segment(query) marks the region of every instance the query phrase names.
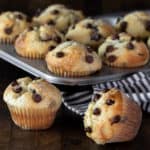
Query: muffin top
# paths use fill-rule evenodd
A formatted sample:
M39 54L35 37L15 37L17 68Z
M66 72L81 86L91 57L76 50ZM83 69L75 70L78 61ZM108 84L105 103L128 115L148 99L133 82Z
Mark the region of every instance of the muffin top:
M67 29L70 25L75 23L82 19L83 19L83 15L81 11L78 11L66 8L64 5L56 4L54 5L52 5L47 8L38 16L33 17L33 21L36 23L43 24L47 23L49 25L54 25L58 30L63 31L67 30Z
M130 139L134 138L137 133L141 123L142 113L140 108L134 101L129 99L124 93L119 90L115 88L111 88L113 89L107 89L103 91L96 92L90 104L89 105L84 117L84 121L85 131L88 137L92 138L96 143L101 144L109 143L114 142L118 142L132 140Z
M136 12L132 12L126 15L121 19L119 19L116 25L116 27L119 31L124 32L126 32L135 37L146 38L149 36L150 36L150 14L146 12L138 11L134 11Z
M91 71L89 72L95 71L100 69L102 65L100 59L96 53L91 47L72 41L67 41L57 46L56 48L49 52L48 53L46 57L46 61L49 67L54 67L54 66L58 68L63 68L64 71L79 72L86 72Z
M110 35L114 33L115 32L114 28L110 25L99 19L92 19L88 18L81 21L75 25L74 25L69 29L67 34L66 35L66 39L69 40L74 40L79 42L85 44L93 46L97 46L104 41L105 38Z
M130 67L136 67L141 66L145 64L149 61L149 51L147 47L144 42L140 41L142 40L132 38L131 36L125 33L119 33L121 34L116 34L111 36L106 39L102 45L100 45L98 52L99 52L99 56L102 57L104 62L108 65L116 67L125 67L123 68Z
M3 39L8 38L12 40L20 33L29 25L28 18L26 15L20 12L14 11L16 12L12 12L8 11L9 12L4 12L0 14L0 39Z
M62 98L60 92L56 87L45 81L41 79L33 80L32 79L28 77L24 77L14 81L10 84L9 84L4 93L3 97L5 102L10 105L13 106L21 108L32 108L30 109L50 108L50 109L55 111L60 107Z
M47 52L52 50L53 49L59 44L63 41L63 34L61 34L58 30L51 26L46 25L42 25L40 26L36 26L30 27L24 31L24 32L20 34L18 38L16 39L15 46L17 53L23 56L25 56L29 57L30 55L34 57L41 57L43 58Z

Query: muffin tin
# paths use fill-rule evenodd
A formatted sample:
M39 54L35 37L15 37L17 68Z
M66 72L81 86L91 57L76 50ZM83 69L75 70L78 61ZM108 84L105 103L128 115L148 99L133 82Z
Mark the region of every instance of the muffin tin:
M148 72L150 69L150 62L146 65L145 66L136 68L128 69L115 68L109 67L104 65L101 71L98 72L90 76L78 78L72 78L60 77L55 75L48 71L46 64L44 60L33 60L21 57L17 55L13 46L11 45L0 44L0 58L1 58L18 67L32 74L37 77L40 77L52 83L66 85L91 85L103 82L115 80L118 80L132 73L138 72L141 71ZM114 24L115 23L118 16L121 16L121 14L117 15L111 15L99 17L106 21L112 24Z

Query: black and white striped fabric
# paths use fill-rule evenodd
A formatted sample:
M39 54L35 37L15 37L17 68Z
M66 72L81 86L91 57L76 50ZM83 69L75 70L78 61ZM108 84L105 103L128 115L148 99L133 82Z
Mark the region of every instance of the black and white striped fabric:
M149 76L145 73L140 72L135 74L134 74L121 80L116 81L112 81L95 85L90 89L80 91L82 90L76 92L74 91L68 92L64 92L64 98L63 102L66 107L73 112L81 116L83 116L86 109L87 109L88 105L91 100L92 95L98 91L115 87L123 91L134 100L139 104L144 111L150 112L150 76Z

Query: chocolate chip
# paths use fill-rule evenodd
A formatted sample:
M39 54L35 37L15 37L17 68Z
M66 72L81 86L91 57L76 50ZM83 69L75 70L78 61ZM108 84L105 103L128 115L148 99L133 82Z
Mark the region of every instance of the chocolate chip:
M12 80L11 86L17 86L18 84L18 83L15 79L13 82Z
M32 92L34 95L36 92L36 90L33 89ZM36 78L35 80L37 80Z
M66 41L71 41L71 39L67 38Z
M113 62L118 58L114 55L109 55L111 56L107 56L109 57L107 58L109 62Z
M21 87L18 85L14 86L13 87L13 91L16 93L20 93L22 91L22 87Z
M34 29L31 25L29 28L28 26L28 31L30 31L34 30Z
M25 19L24 18L22 14L17 14L16 17L17 18L21 20Z
M121 118L120 115L118 115L114 116L111 120L111 125L115 124L116 123L120 122Z
M42 97L38 94L36 92L32 94L32 98L35 102L39 103L42 99Z
M49 52L50 51L51 51L57 46L52 46L54 45L48 47Z
M94 115L100 115L101 114L101 110L99 108L95 108L93 112Z
M7 27L9 28L5 28L4 31L5 33L9 35L10 34L11 34L13 30L12 27Z
M101 94L95 94L93 100L93 102L95 102L101 98Z
M94 60L92 56L91 55L87 55L85 58L86 62L89 63L93 63Z
M101 39L101 35L100 34L96 32L92 32L91 36L91 40L98 41Z
M132 41L137 39L136 38L132 36L130 40Z
M126 47L128 48L126 49L134 49L134 45L130 42L129 42Z
M115 101L111 99L107 99L106 102L107 105L112 105L116 102Z
M91 133L92 131L91 127L86 127L85 130L85 132Z
M91 23L87 23L85 27L88 28L93 28L93 25Z
M89 29L92 29L96 31L98 30L97 27L97 26L90 24L92 23L87 23L85 27Z
M122 17L117 17L116 22L117 23L119 23L121 21Z
M86 46L88 52L91 53L94 51L90 46Z
M54 41L58 43L61 43L62 40L61 37L57 36L53 38Z
M62 52L57 52L56 54L56 58L57 57L59 58L64 57L64 53Z
M59 10L53 10L51 13L55 15L59 14L60 13Z
M126 32L127 24L128 23L124 21L120 23L120 31L122 32Z
M150 31L150 20L147 20L145 23L145 29L148 31Z
M55 25L55 22L52 20L50 20L46 23L49 25Z
M108 53L114 51L116 49L112 46L114 45L110 45L106 47L106 52Z
M114 34L113 36L112 34L112 40L116 40L119 39L119 35L118 34Z

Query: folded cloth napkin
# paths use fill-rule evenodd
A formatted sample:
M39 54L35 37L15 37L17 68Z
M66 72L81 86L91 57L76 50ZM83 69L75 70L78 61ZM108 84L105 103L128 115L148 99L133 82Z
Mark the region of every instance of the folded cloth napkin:
M108 89L114 87L115 87L123 91L130 97L138 103L144 111L149 112L150 112L150 77L147 73L139 72L134 74L133 74L122 79L117 81L111 81L103 83L98 84L93 86L93 90L91 89L84 90L75 92L76 91L68 92L64 92L64 101L63 101L65 106L72 111L81 116L83 116L87 108L89 103L91 100L93 93L96 93L100 91L101 90Z

